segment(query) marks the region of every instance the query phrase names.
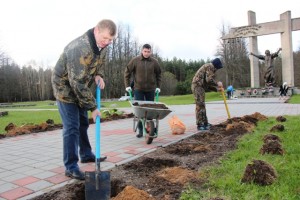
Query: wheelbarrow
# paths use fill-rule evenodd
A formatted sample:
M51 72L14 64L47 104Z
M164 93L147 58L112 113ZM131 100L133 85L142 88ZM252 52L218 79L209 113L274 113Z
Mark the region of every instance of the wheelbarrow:
M172 112L165 104L157 101L156 102L150 101L143 101L131 100L130 103L133 109L134 116L133 123L133 131L136 132L138 128L138 122L141 122L142 125L143 135L147 144L151 144L153 140L154 139L158 137L159 124L159 120L165 118L168 114ZM161 107L162 106L165 108L158 108L156 107Z

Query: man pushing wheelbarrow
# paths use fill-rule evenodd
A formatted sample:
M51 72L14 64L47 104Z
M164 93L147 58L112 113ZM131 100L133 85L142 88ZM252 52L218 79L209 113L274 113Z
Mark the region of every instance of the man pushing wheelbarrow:
M131 92L132 88L130 87L131 79L132 77L134 84L134 100L141 101L152 101L153 103L155 97L155 93L160 93L161 79L161 68L157 60L151 56L151 46L148 44L144 44L142 48L141 55L134 58L129 62L125 69L124 77L126 90L127 92ZM143 125L141 121L139 121L137 126L138 130L136 137L141 138L143 135Z

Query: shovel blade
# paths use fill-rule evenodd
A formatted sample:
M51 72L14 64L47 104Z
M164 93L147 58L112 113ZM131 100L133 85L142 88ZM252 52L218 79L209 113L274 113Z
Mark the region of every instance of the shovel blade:
M111 192L111 188L110 173L101 171L102 172L85 172L85 199L88 200L109 200L110 198Z

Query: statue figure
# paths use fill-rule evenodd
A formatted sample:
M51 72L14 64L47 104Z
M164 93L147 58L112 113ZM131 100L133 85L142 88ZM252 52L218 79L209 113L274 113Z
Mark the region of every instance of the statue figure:
M261 60L264 60L265 62L266 71L264 76L265 84L266 87L273 87L274 83L274 66L273 62L274 58L278 57L279 52L283 49L281 48L280 47L277 51L277 52L271 54L269 50L267 50L265 51L265 55L257 55L251 52L250 51L250 55L252 55L256 57Z

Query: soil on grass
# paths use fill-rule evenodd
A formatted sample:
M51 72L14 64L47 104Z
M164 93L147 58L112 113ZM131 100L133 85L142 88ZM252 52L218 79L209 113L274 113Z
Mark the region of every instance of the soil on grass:
M276 171L271 165L264 161L260 160L253 160L252 162L248 164L245 170L243 177L241 181L244 183L254 183L262 186L271 185L277 178L277 173Z
M62 124L55 124L53 120L52 119L48 119L47 121L40 124L26 124L21 126L17 126L13 123L9 123L5 128L6 133L2 134L0 134L0 139L7 137L11 137L21 135L41 132L54 130L62 128ZM134 116L133 112L128 114L126 113L120 114L114 113L110 115L105 116L107 117L105 118L101 118L100 121L103 122L115 120L129 118L133 118ZM89 121L90 124L94 124L93 119L90 118Z
M284 125L280 124L278 124L274 126L269 130L272 132L280 132L284 131Z
M136 200L151 200L149 199L164 200L179 199L181 192L188 187L192 187L199 190L203 189L203 184L209 180L200 170L205 167L217 164L219 159L227 152L236 148L237 141L243 134L251 134L252 130L256 125L259 120L266 120L267 117L255 112L253 115L248 115L241 117L233 118L217 125L212 126L209 131L202 131L197 133L192 136L178 142L165 147L161 147L156 150L137 159L122 165L117 166L110 171L111 177L111 199L116 200ZM60 200L72 200L75 194L77 200L85 200L85 190L84 181L78 181L76 182L34 198L32 200L49 200L53 199ZM263 175L264 170L275 179L277 174L263 165L259 165L264 167L261 169L261 176L258 183L264 183L263 180L266 179L266 184L270 184L274 180L267 176ZM251 177L252 167L245 176L245 182L255 180ZM223 198L214 198L218 200Z
M284 151L280 142L276 140L267 140L263 145L261 149L260 148L260 153L263 154L274 154L283 155L284 153Z

